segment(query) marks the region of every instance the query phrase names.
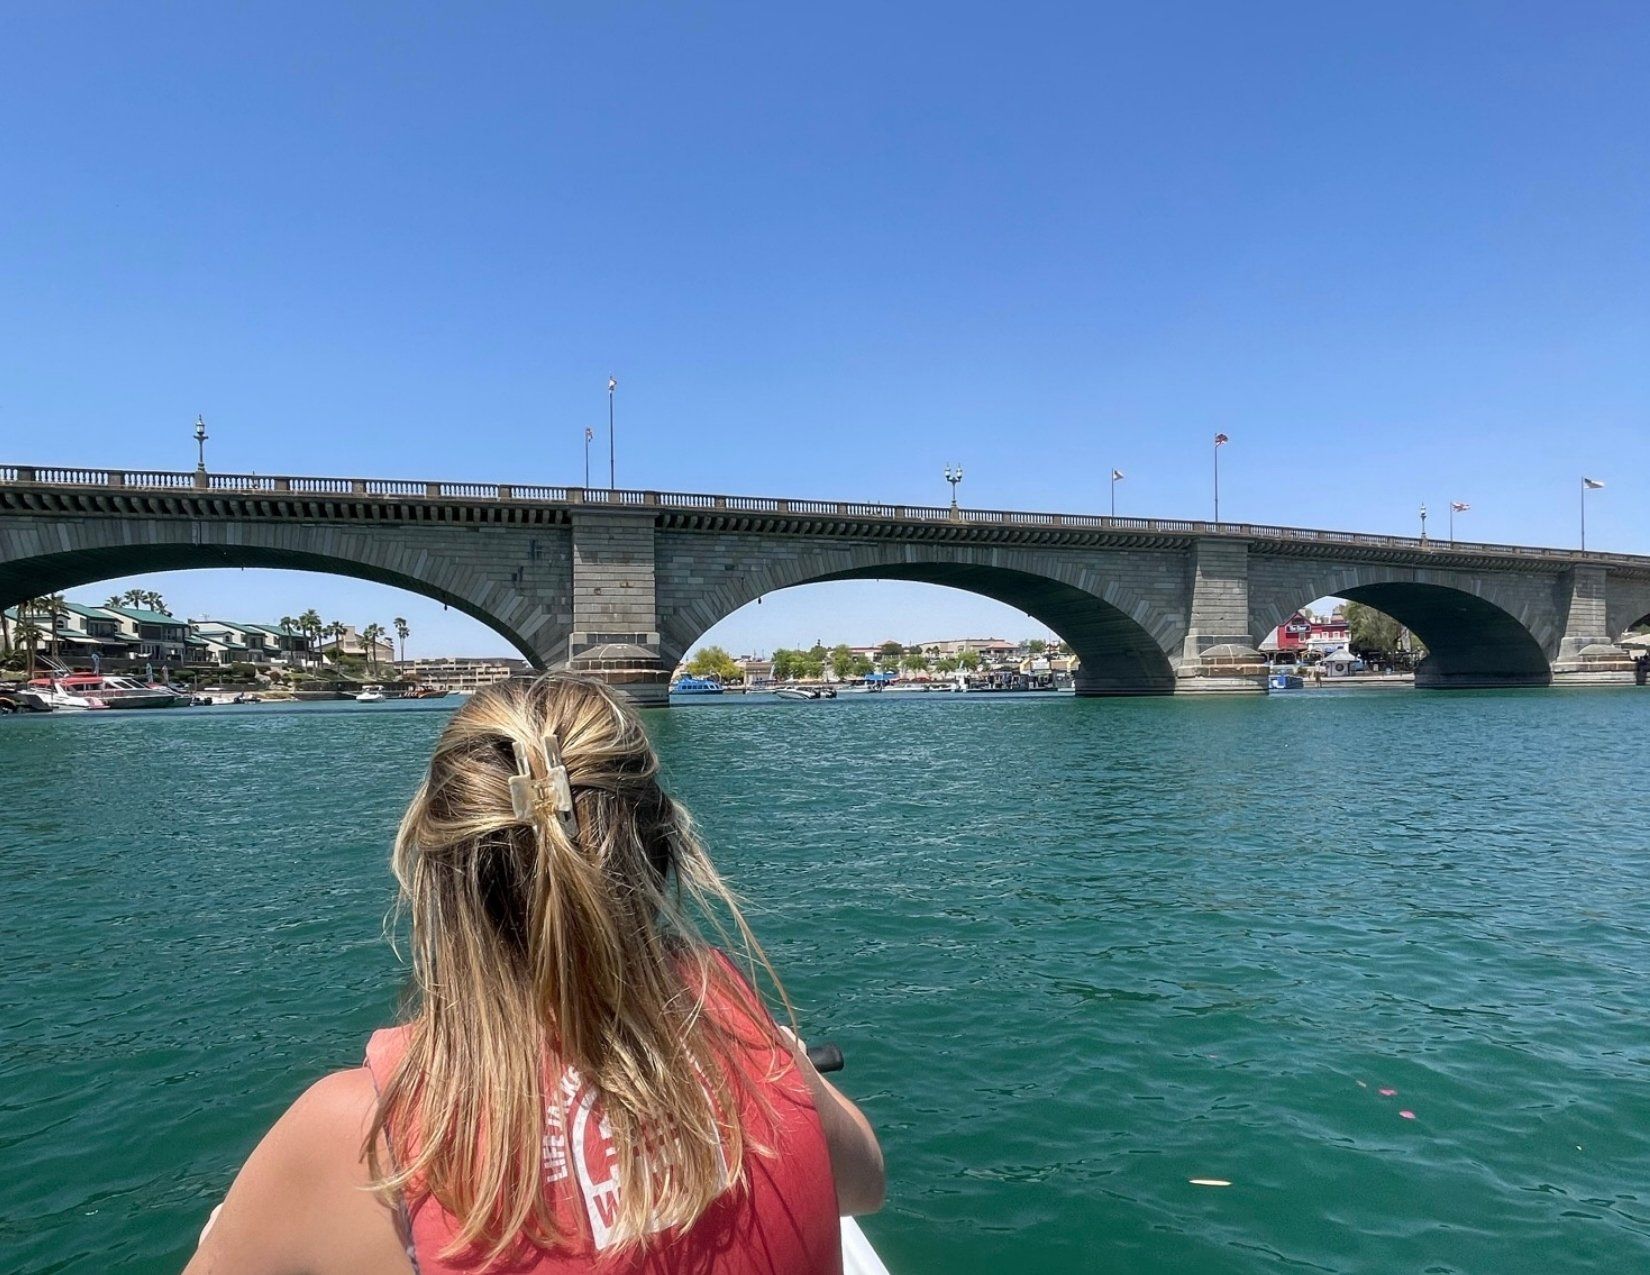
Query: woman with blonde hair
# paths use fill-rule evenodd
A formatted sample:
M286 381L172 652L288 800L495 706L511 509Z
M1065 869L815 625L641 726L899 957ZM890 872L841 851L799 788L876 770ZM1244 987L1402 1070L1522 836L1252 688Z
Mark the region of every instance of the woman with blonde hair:
M300 1097L256 1147L207 1230L185 1275L446 1275L461 1272L823 1272L841 1270L838 1217L880 1208L885 1182L879 1143L864 1116L816 1071L731 959L699 936L699 919L738 936L748 967L770 967L681 807L658 784L658 761L634 709L597 681L559 673L482 689L450 719L398 832L392 861L411 930L414 994L404 1024L373 1034L363 1066L326 1076Z

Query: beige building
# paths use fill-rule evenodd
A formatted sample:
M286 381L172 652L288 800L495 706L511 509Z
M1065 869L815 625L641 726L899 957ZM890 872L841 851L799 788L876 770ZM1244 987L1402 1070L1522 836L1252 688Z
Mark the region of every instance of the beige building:
M433 689L467 693L498 681L529 673L531 668L525 659L486 657L475 658L449 657L436 659L415 659L396 663L397 672L405 679Z
M343 635L335 639L329 637L320 644L319 649L323 655L340 654L351 657L368 658L368 643L353 625L345 625ZM396 654L393 640L386 636L375 641L376 651L372 661L378 663L393 663Z

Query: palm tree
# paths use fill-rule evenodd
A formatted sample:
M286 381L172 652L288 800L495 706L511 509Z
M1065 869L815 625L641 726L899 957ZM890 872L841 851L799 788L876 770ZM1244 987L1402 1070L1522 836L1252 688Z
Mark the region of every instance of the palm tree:
M312 608L305 611L298 617L297 624L308 638L313 642L319 638L323 631L323 624L317 611ZM319 662L320 654L318 648L314 652L317 665Z
M336 619L323 628L323 636L331 638L335 645L335 655L342 655L341 642L347 631L347 626L341 621Z
M170 616L171 614L164 601L162 595L155 591L144 591L142 597L144 606L160 614Z
M4 608L0 606L0 655L9 655L12 650L12 643L9 618Z
M51 647L51 654L54 660L58 658L60 653L60 638L61 618L67 607L66 599L61 595L53 594L38 600L37 605L45 609L49 619L49 631Z
M278 623L279 628L288 636L289 642L286 653L291 654L290 637L299 634L298 619L289 615L281 617Z
M124 595L114 595L105 600L104 606L117 608L125 605L126 600Z
M366 647L369 667L375 670L377 662L377 653L378 643L385 633L384 627L376 623L371 623L364 628L361 635Z
M124 605L135 608L140 608L145 605L146 591L135 587L126 591L121 597Z
M16 639L21 647L28 647L28 665L25 666L26 676L35 676L35 657L40 651L40 639L47 636L44 629L27 617L40 606L40 599L31 599L26 602L16 603Z
M400 661L405 662L405 640L410 634L410 628L405 618L397 616L393 621L393 625L400 642Z

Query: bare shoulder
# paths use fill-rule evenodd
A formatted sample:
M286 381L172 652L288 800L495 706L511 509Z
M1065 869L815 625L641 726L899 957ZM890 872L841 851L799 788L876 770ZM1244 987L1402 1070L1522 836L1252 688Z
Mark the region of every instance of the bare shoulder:
M343 1135L353 1139L357 1147L369 1124L376 1106L377 1094L371 1075L365 1067L358 1066L328 1074L315 1082L295 1101L282 1120L291 1123L300 1135L322 1139Z
M387 1254L392 1262L400 1253L391 1221L374 1194L360 1189L369 1183L363 1148L377 1099L369 1072L359 1067L326 1075L299 1096L262 1139L241 1170L188 1269L189 1275L216 1275L220 1272L284 1274L293 1271L337 1270L339 1254ZM383 1268L365 1259L352 1268L363 1272Z

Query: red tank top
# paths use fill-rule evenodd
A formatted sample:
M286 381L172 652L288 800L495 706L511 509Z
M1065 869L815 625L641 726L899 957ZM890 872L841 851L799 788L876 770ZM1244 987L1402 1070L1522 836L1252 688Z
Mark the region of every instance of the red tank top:
M747 1140L745 1186L725 1191L689 1229L613 1252L607 1245L619 1187L600 1097L571 1070L548 1085L543 1171L564 1246L486 1268L488 1275L563 1275L593 1271L599 1259L602 1275L653 1275L685 1271L700 1275L839 1275L842 1269L838 1208L826 1142L807 1085L786 1049L753 1043L772 1036L771 1026L754 1032L747 1011L713 991L707 998L707 1011L752 1046L737 1051L739 1063L772 1110L764 1110L758 1096L741 1087L741 1117ZM439 1257L458 1232L458 1220L430 1197L409 1201L411 1251L421 1275L478 1275L484 1265L479 1257ZM381 1092L406 1049L409 1027L375 1031L367 1047L366 1064ZM753 1143L774 1149L773 1158L748 1149Z

